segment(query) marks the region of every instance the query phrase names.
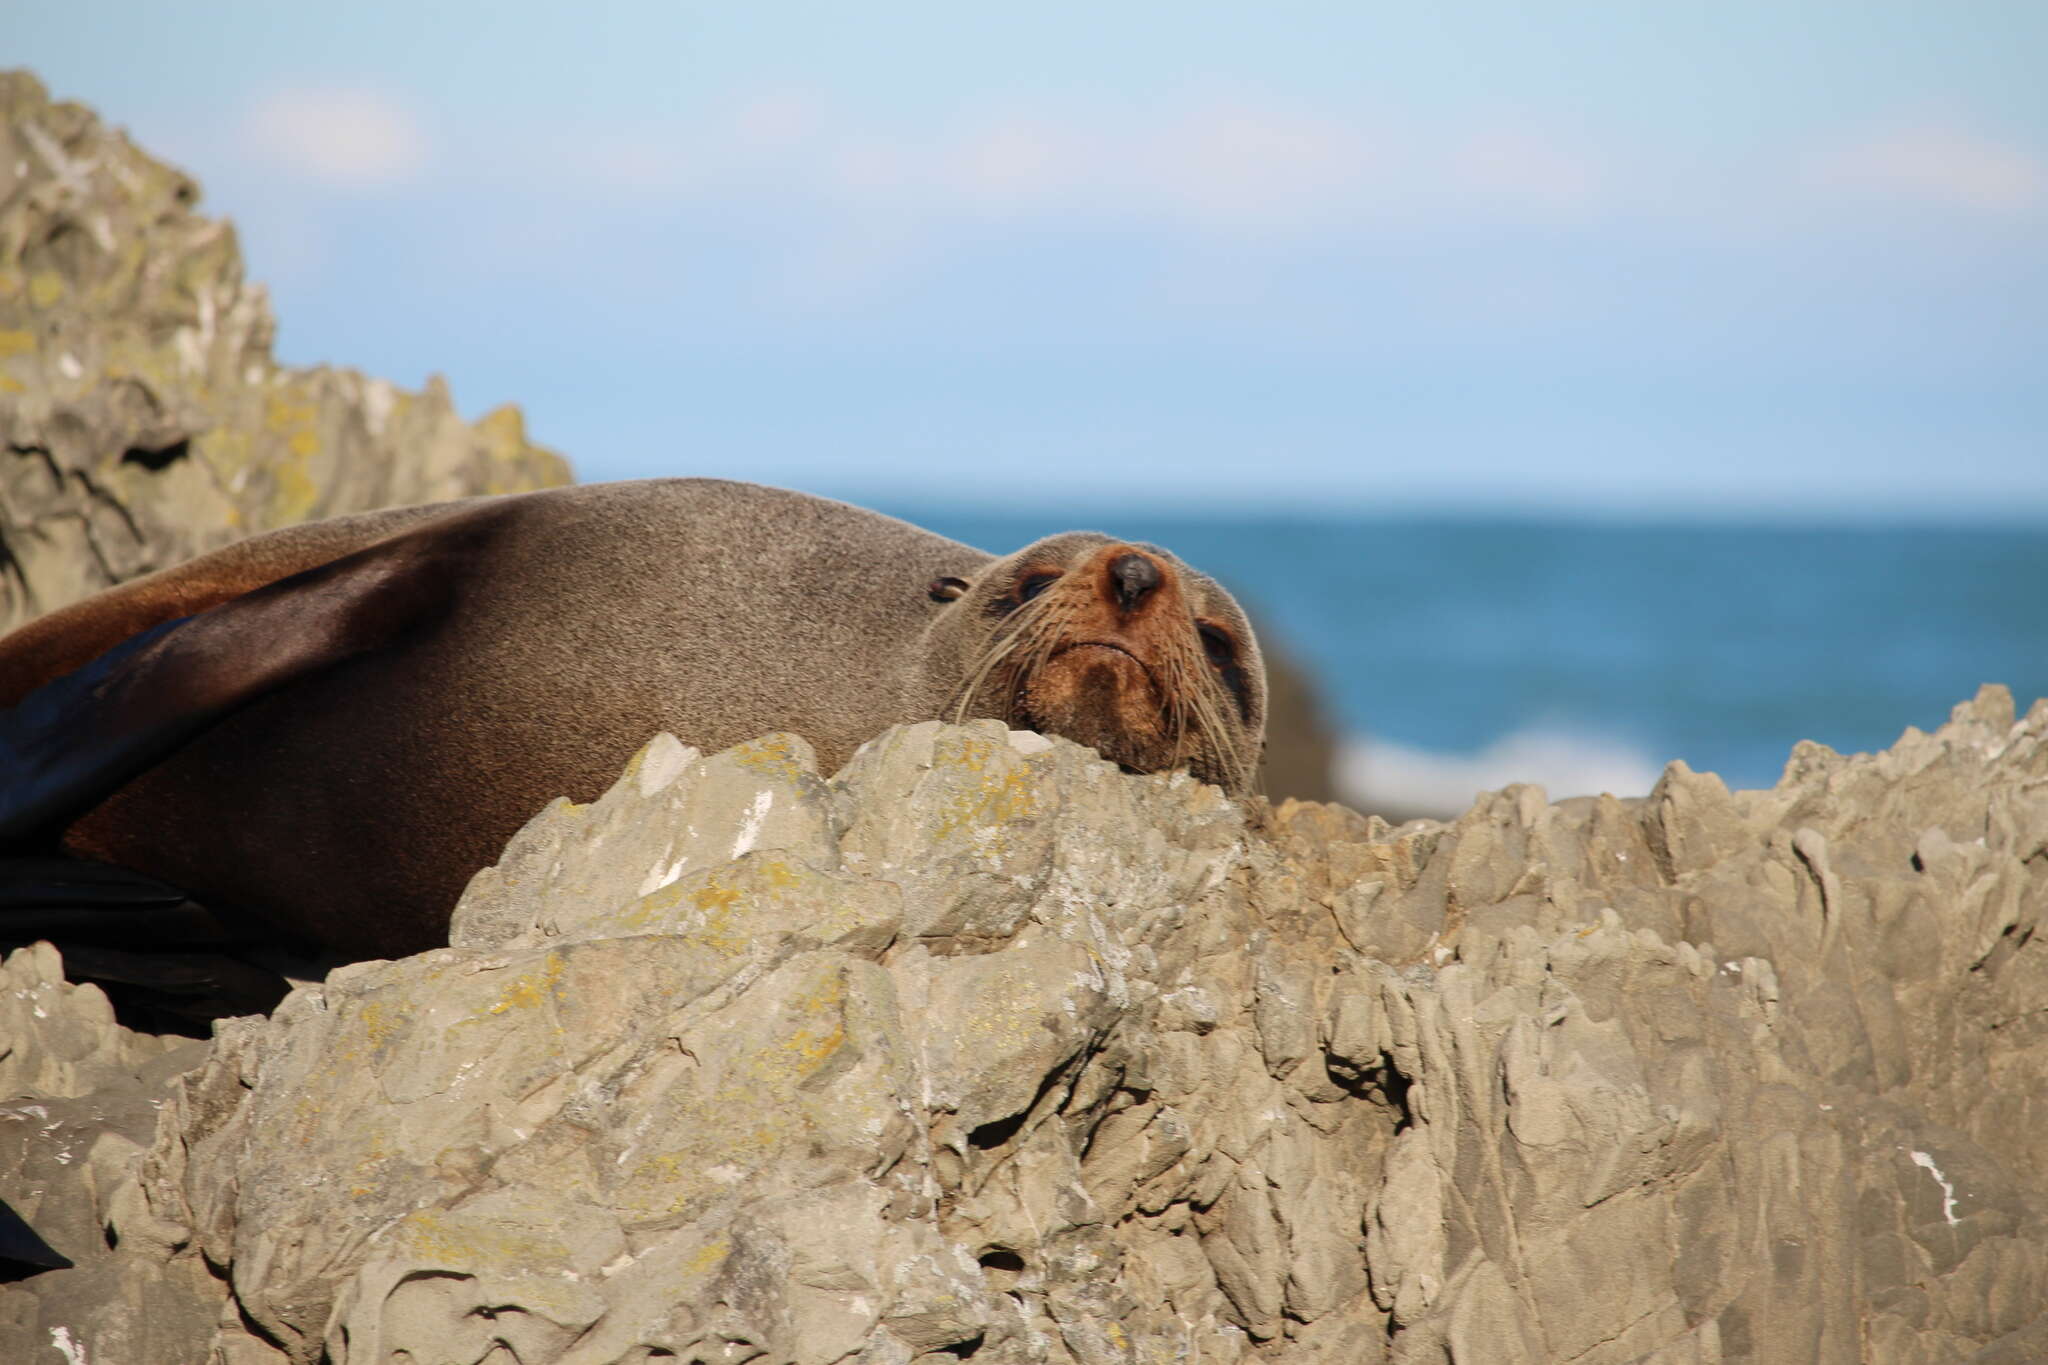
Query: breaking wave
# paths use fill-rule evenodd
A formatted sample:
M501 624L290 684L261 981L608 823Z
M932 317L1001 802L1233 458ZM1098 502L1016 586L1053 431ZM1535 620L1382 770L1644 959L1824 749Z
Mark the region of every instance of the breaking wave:
M1664 766L1625 741L1541 726L1512 732L1473 754L1442 753L1373 738L1348 742L1338 758L1336 780L1346 802L1361 810L1407 814L1452 815L1468 808L1477 794L1517 782L1541 784L1551 800L1584 795L1641 796L1651 790Z

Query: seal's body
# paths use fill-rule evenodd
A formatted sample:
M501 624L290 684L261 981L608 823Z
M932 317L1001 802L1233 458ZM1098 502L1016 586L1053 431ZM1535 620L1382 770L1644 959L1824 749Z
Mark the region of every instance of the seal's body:
M276 532L90 598L0 639L0 706L12 706L21 788L41 787L35 823L68 854L119 864L343 953L391 955L444 943L448 914L466 882L550 798L593 799L657 730L712 751L776 729L804 734L829 772L865 740L900 721L985 716L1076 738L1135 770L1182 766L1240 792L1248 786L1263 731L1263 683L1250 627L1227 594L1162 551L1085 532L1053 537L1003 560L876 513L792 492L713 480L658 480L572 488L375 513Z

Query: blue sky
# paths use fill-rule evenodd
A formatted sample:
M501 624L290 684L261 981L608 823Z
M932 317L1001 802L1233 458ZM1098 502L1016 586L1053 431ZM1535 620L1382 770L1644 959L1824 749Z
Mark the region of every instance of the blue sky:
M10 8L0 60L27 65L197 175L274 294L286 360L348 364L411 384L444 372L470 414L509 400L589 478L712 472L857 497L1043 504L1128 501L1749 516L2048 517L2048 7L2029 3L1167 4L968 6L934 4L177 6L71 0Z

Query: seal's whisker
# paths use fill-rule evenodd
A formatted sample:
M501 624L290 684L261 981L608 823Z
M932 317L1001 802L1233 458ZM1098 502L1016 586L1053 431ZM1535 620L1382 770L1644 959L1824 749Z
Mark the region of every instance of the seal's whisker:
M1169 711L1171 751L1177 763L1190 757L1189 722L1191 717L1190 692L1187 657L1188 653L1185 640L1177 639L1167 661L1168 687L1170 698ZM1197 733L1200 729L1199 717L1195 717Z
M1056 639L1057 630L1047 630L1052 604L1048 598L1042 597L1025 604L1007 625L1004 631L991 645L979 664L957 691L951 710L953 723L965 721L968 708L992 674L1042 636ZM1015 670L1019 677L1029 674L1029 666Z
M951 718L954 724L965 722L967 710L989 675L1015 648L1014 640L998 641L985 656L982 662L962 684L956 693Z
M953 707L953 722L958 723L965 719L966 710L991 673L1017 649L1022 638L1024 622L1015 622L992 642L980 663L960 686Z
M1259 759L1244 752L1244 724L1212 660L1195 611L1171 626L1162 620L1136 631L1129 642L1155 695L1150 712L1126 710L1135 701L1122 690L1086 701L1057 659L1077 642L1115 644L1115 636L1101 640L1100 602L1075 578L1037 594L991 622L983 650L963 664L965 675L938 714L957 724L978 714L1053 733L1088 733L1091 725L1108 727L1092 739L1099 751L1134 771L1162 771L1177 767L1238 793L1253 790ZM1095 707L1111 708L1107 715L1090 719L1085 713Z
M1195 712L1203 749L1221 771L1226 785L1234 789L1243 786L1248 775L1242 758L1226 740L1229 732L1211 689L1213 685L1205 676L1201 684L1187 689L1190 703Z
M1049 604L1035 624L1029 651L1019 676L1027 676L1049 660L1059 644L1067 635L1077 614L1076 606L1063 594L1056 602Z

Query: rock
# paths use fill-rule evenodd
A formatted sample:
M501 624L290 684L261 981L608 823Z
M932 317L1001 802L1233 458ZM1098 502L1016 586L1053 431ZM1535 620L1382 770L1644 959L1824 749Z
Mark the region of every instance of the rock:
M1104 896L1141 924L1178 919L1220 885L1242 837L1235 809L1213 789L1183 777L1162 783L1151 828L1113 839L1146 797L1093 755L985 723L892 731L827 785L800 740L774 737L707 760L659 738L592 807L557 803L532 822L462 903L449 949L398 963L359 964L289 998L273 1020L231 1023L140 1177L154 1221L187 1228L206 1259L231 1268L239 1309L295 1359L482 1354L473 1309L488 1304L520 1358L554 1358L574 1340L605 1360L643 1348L707 1354L751 1342L826 1361L869 1347L906 1358L998 1335L1120 1333L1124 1305L1097 1301L1099 1257L1112 1253L1075 1166L1055 1190L979 1191L970 1216L982 1232L948 1235L944 1195L1014 1159L1073 1165L1046 1077L1080 1076L1154 987L1134 973L1131 934L1105 914ZM1008 1243L1038 1251L1031 1227L1060 1229L1051 1309L1030 1317L992 1287L982 1261ZM1171 1119L1130 1135L1146 1166L1167 1166L1179 1128ZM337 1066L375 1074L336 1088ZM306 1169L347 1173L309 1187ZM421 1276L456 1248L459 1264Z
M1185 776L1127 777L1079 747L982 723L891 730L828 781L790 735L707 757L660 736L597 803L544 810L469 888L447 950L342 969L263 1018L227 1022L108 1208L112 1229L166 1284L181 1266L218 1266L233 1298L191 1353L242 1359L792 1360L1881 1360L2024 1359L2048 1329L2048 1199L2040 1178L2042 965L2031 935L2048 894L2048 702L2015 723L2009 698L1990 688L1942 729L1869 757L1801 751L1776 790L1736 794L1675 764L1649 800L1545 802L1533 787L1498 793L1452 824L1402 828L1303 803L1254 817ZM184 1320L217 1318L202 1294Z
M81 105L51 102L33 75L0 71L0 451L0 631L128 578L292 522L389 505L567 483L567 464L527 441L517 409L503 406L473 425L462 421L438 378L418 395L347 370L281 368L270 356L274 326L263 289L245 282L233 227L196 214L197 183L143 153Z
M32 1094L40 1097L70 1099L84 1096L152 1062L177 1041L117 1026L114 1011L99 986L66 982L60 956L47 944L37 944L0 958L0 1097Z
M110 1244L104 1229L122 1190L134 1191L134 1171L155 1133L159 1108L168 1100L172 1078L206 1060L203 1042L136 1033L119 1025L98 986L66 983L57 953L46 944L16 951L0 963L0 1196L73 1266L0 1284L0 1356L10 1360L67 1359L101 1359L194 1360L211 1336L226 1298L197 1257L174 1257L163 1243ZM149 1224L140 1209L131 1223L139 1235Z

